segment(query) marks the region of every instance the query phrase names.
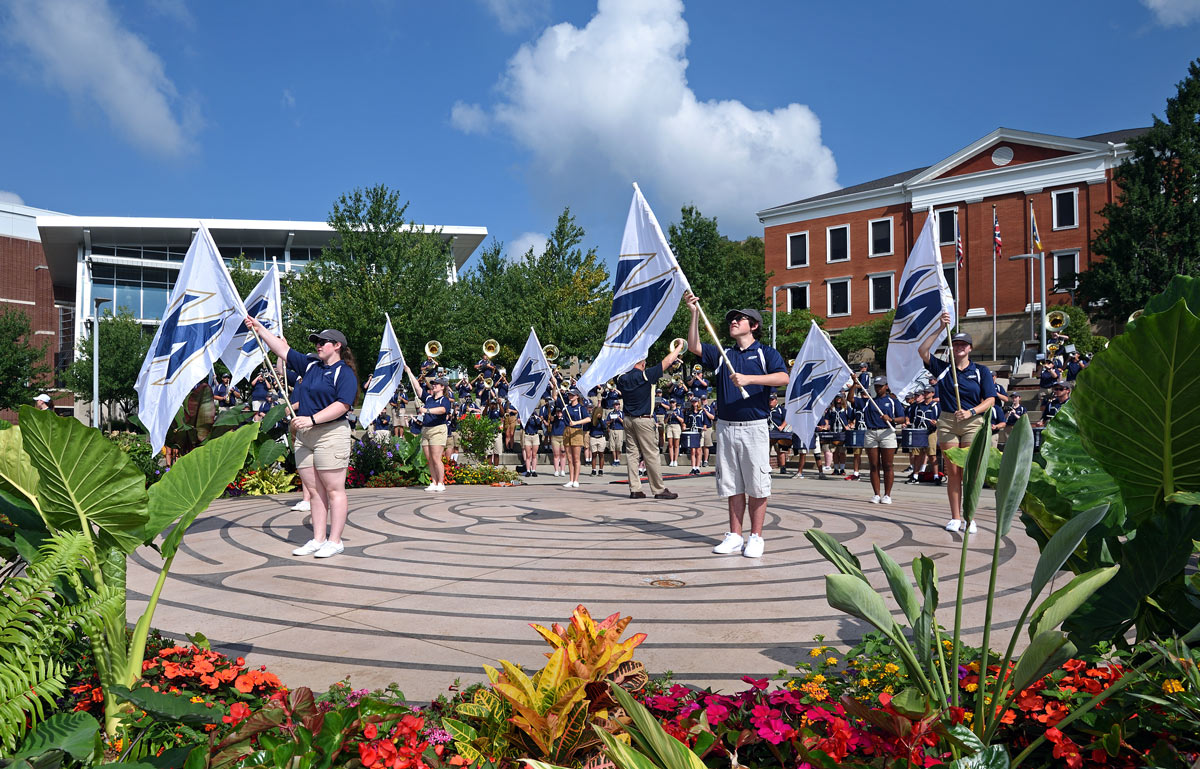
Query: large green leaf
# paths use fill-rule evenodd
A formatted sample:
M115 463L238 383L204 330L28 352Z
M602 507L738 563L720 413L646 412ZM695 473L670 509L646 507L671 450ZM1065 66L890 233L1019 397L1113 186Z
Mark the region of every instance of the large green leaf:
M1001 458L996 487L997 529L1000 536L1006 536L1010 531L1013 519L1026 493L1032 468L1033 450L1032 430L1027 414L1017 422L1011 433Z
M887 579L892 591L893 597L904 613L910 626L914 626L919 619L921 610L920 603L915 589L899 565L877 545L873 545L874 551Z
M164 558L170 558L174 554L185 531L197 515L208 507L236 477L243 465L249 447L259 432L257 424L249 424L206 443L178 459L167 474L149 489L149 516L146 526L147 540L152 539L173 522L179 521L163 543L162 550Z
M1146 304L1143 317L1171 309L1181 298L1193 314L1200 315L1200 278L1183 275L1175 275L1164 291L1151 298ZM1141 317L1126 326L1127 333L1141 322Z
M984 483L987 477L992 452L989 438L984 434L978 441L973 441L969 449L963 476L962 489L962 512L964 520L973 521Z
M110 687L110 693L118 699L130 702L148 714L153 720L167 723L178 722L193 726L221 723L225 714L220 708L209 708L203 703L193 703L188 696L158 692L148 687L130 689L119 685Z
M99 528L110 541L125 552L132 552L144 539L147 498L144 475L130 462L125 454L98 430L84 425L76 419L60 417L49 411L41 411L25 406L20 411L21 433L25 450L39 474L38 498L43 516L53 528L80 530L83 519Z
M810 529L805 532L805 536L819 552L824 557L842 573L853 575L864 582L868 582L861 569L860 561L853 555L839 542L830 535L819 529Z
M0 488L27 499L36 506L38 504L37 493L39 482L39 476L23 446L21 431L16 426L0 431Z
M27 735L13 758L29 758L41 755L53 750L63 751L78 761L84 762L92 756L95 745L95 736L101 727L94 717L84 712L72 711L58 713L37 724L31 733Z
M890 636L894 633L895 623L882 598L870 584L853 575L843 574L826 575L826 590L827 600L831 607L871 623Z
M1099 522L1106 512L1106 507L1101 506L1071 518L1056 531L1043 549L1035 568L1031 584L1031 596L1035 597L1039 595L1044 587L1051 581L1078 546L1089 530Z
M1035 637L1019 659L1010 680L1013 691L1020 691L1061 665L1075 653L1076 648L1067 638L1066 634L1059 631L1047 630Z
M1074 513L1083 512L1103 504L1110 505L1104 522L1105 528L1117 528L1123 524L1126 512L1120 489L1115 479L1084 449L1076 416L1078 402L1072 398L1053 418L1044 431L1041 455L1045 461L1045 473L1062 497L1070 501Z
M936 612L939 601L936 566L932 558L922 555L912 561L912 571L922 598L922 608L917 621L912 624L914 640L918 657L922 662L932 658L937 640L934 633Z
M1182 299L1168 310L1143 317L1133 330L1117 337L1078 377L1073 399L1084 449L1117 481L1130 516L1139 525L1166 506L1164 498L1175 491L1200 491L1200 451L1194 450L1200 431L1200 343L1200 318L1190 312Z
M1098 569L1078 575L1065 586L1051 594L1035 611L1031 617L1028 630L1030 638L1037 637L1042 631L1055 629L1066 620L1098 590L1115 577L1121 566L1116 565L1106 568Z

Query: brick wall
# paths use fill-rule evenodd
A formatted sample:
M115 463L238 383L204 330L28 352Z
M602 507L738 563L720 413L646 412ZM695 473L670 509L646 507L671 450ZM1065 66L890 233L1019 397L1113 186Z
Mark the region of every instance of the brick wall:
M36 241L0 236L0 312L19 310L29 316L33 339L31 343L45 347L44 365L52 369L58 346L58 317L54 302L54 290L48 269L38 269L47 265L41 244ZM15 421L15 412L0 412L0 419ZM64 402L70 403L69 397Z

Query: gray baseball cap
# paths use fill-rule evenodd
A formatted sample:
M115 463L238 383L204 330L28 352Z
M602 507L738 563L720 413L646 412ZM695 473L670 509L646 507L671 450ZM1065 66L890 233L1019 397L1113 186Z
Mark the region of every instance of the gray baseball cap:
M756 310L748 308L737 310L732 310L728 311L725 317L725 323L728 325L731 321L733 316L741 314L752 319L761 327L763 322L761 314Z
M339 331L331 329L326 329L318 333L310 334L310 342L317 343L321 340L327 340L336 342L342 344L343 346L347 345L346 337Z
M973 340L970 334L965 332L961 332L952 336L951 342L952 344L958 342L964 342L969 345L973 346Z

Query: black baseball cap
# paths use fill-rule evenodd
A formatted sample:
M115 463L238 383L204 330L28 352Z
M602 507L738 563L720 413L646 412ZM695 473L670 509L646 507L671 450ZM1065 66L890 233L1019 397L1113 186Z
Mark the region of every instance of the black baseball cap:
M346 337L339 331L331 329L326 329L318 333L310 334L309 338L312 343L317 344L323 340L337 342L344 346L347 345Z
M725 323L728 325L736 315L742 315L754 320L761 328L763 321L761 314L756 310L748 308L737 310L732 310L728 311L725 317Z

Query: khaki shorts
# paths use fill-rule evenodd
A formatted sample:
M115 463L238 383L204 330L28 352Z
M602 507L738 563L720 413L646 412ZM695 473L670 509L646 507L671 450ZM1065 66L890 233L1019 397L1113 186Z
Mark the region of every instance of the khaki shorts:
M701 436L701 448L711 448L713 445L713 427L708 427L703 429Z
M297 431L295 451L296 467L301 468L313 467L317 470L340 470L348 467L351 449L352 437L350 426L343 418L332 422Z
M533 433L531 434L527 433L522 436L521 446L526 447L536 447L540 446L540 433Z
M588 444L589 449L593 454L598 453L603 453L606 448L606 439L602 436L600 437L589 437Z
M676 423L666 425L666 438L671 439L678 440L681 438L682 426Z
M771 491L771 476L769 428L767 419L759 421L741 422L717 421L716 428L717 455L716 468L717 494L722 497L730 497L742 494L755 498L769 498Z
M563 439L564 445L571 447L584 447L586 437L583 429L576 427L567 427L564 434Z
M445 447L448 442L448 430L447 425L439 425L435 426L425 426L421 431L420 446L438 446Z
M895 428L888 427L881 429L867 429L864 444L865 448L875 448L894 449L898 447Z
M564 435L550 435L550 442L552 447L562 448L565 446Z
M502 454L504 450L504 438L503 433L498 433L493 442L491 453L497 455Z
M978 431L986 426L990 418L990 413L974 416L966 420L961 421L955 418L953 413L944 413L939 416L937 423L937 444L946 447L956 446L965 447L970 445L973 438Z
M625 443L625 430L620 430L615 429L610 431L610 435L613 451L618 453L624 449Z

